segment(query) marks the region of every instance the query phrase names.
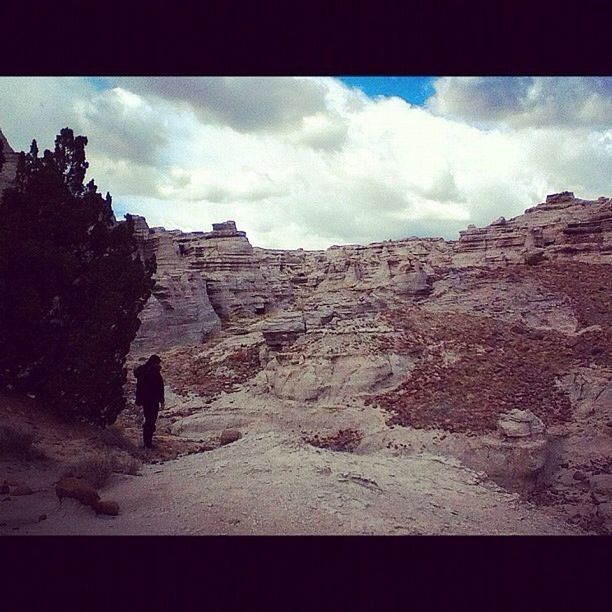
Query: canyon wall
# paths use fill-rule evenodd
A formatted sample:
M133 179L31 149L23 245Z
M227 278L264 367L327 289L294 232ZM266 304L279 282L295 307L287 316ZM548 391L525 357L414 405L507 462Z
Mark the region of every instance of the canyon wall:
M547 196L546 201L507 221L502 217L482 229L470 225L455 242L438 238L411 238L360 245L335 246L319 251L266 249L253 247L244 233L231 221L214 224L211 232L184 232L148 227L144 218L135 216L138 238L143 253L156 255L157 260L156 287L141 316L143 323L133 346L138 354L179 345L199 344L226 325L239 326L243 319L265 318L266 336L271 342L298 329L323 328L332 316L358 317L361 313L381 311L394 304L431 302L442 303L450 288L460 285L464 276L475 269L500 270L500 283L503 269L515 265L571 261L598 264L612 264L612 199L606 198L590 201L577 198L570 192ZM484 299L480 305L474 304L469 308L489 308ZM488 287L493 291L497 282Z

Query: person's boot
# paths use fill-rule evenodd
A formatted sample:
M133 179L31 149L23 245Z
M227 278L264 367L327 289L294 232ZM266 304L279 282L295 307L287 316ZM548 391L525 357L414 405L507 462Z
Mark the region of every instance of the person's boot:
M143 431L143 444L145 449L149 449L152 448L152 434L147 431Z

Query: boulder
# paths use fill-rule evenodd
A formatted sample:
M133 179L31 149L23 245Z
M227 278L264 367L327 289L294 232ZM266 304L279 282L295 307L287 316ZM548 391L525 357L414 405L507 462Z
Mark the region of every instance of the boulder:
M399 275L393 279L394 287L397 292L401 294L406 294L415 296L424 295L429 295L432 291L432 286L428 276L424 271L416 271L412 272L408 272L400 276Z
M601 504L597 505L597 509L596 511L598 516L601 517L606 525L612 525L612 502L601 503Z
M96 490L88 483L82 479L71 477L64 477L55 484L56 495L61 503L65 497L72 498L87 506L93 507L100 499Z
M534 414L527 410L512 409L510 412L500 415L497 425L499 433L506 437L512 438L533 436L543 434L545 431L544 423Z
M306 332L306 328L303 313L294 313L290 312L268 321L263 328L262 331L266 343L270 348L278 350L294 342L298 336Z
M533 491L541 479L550 455L550 444L545 436L502 437L487 434L472 441L459 457L464 464L474 469L486 472L491 479L502 486L514 491L525 493Z
M536 250L532 250L528 251L524 254L524 262L528 265L536 265L542 262L545 258L544 252L541 248Z
M28 486L18 486L12 489L11 490L11 495L18 496L22 496L31 495L33 494L33 490Z

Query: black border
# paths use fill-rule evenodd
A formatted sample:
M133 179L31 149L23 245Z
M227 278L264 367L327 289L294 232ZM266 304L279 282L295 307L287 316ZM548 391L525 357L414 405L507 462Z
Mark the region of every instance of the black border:
M586 0L579 2L477 2L466 0L358 1L323 0L271 2L267 0L166 1L162 0L84 3L80 0L57 0L45 3L20 0L0 5L1 40L0 75L375 75L604 75L612 73L606 1Z
M116 608L119 602L126 609L175 609L183 607L200 610L257 609L257 604L284 609L389 609L384 604L394 602L394 608L411 609L472 610L482 604L487 610L590 610L589 602L609 602L609 537L369 537L365 536L335 537L32 537L8 536L2 538L2 603L6 610L38 610L34 600L58 604L63 611L69 603L82 610L83 606L95 603L107 610Z
M558 3L549 7L516 2L509 8L498 2L482 4L459 0L382 4L373 12L362 3L286 3L276 6L260 1L189 4L154 0L142 5L94 3L87 9L77 0L33 5L25 0L0 5L1 38L0 75L360 75L384 74L445 75L611 75L609 30L605 2ZM257 601L289 610L307 605L310 609L347 608L353 600L363 610L369 597L377 604L364 609L382 609L389 599L402 608L436 607L442 600L449 603L438 609L475 608L480 601L490 609L528 609L542 598L550 605L561 596L554 610L588 609L588 601L607 601L610 538L489 537L273 537L82 538L3 537L1 543L0 600L9 604L6 609L39 609L30 602L39 597L45 604L100 603L107 607L119 599L124 607L140 609L156 606L204 609L253 608Z

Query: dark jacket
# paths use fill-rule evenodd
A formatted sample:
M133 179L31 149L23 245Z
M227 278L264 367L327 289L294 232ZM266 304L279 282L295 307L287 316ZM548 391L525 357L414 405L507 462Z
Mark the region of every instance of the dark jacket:
M164 383L160 372L152 365L147 363L137 367L133 372L137 380L136 397L135 405L156 404L164 403Z

